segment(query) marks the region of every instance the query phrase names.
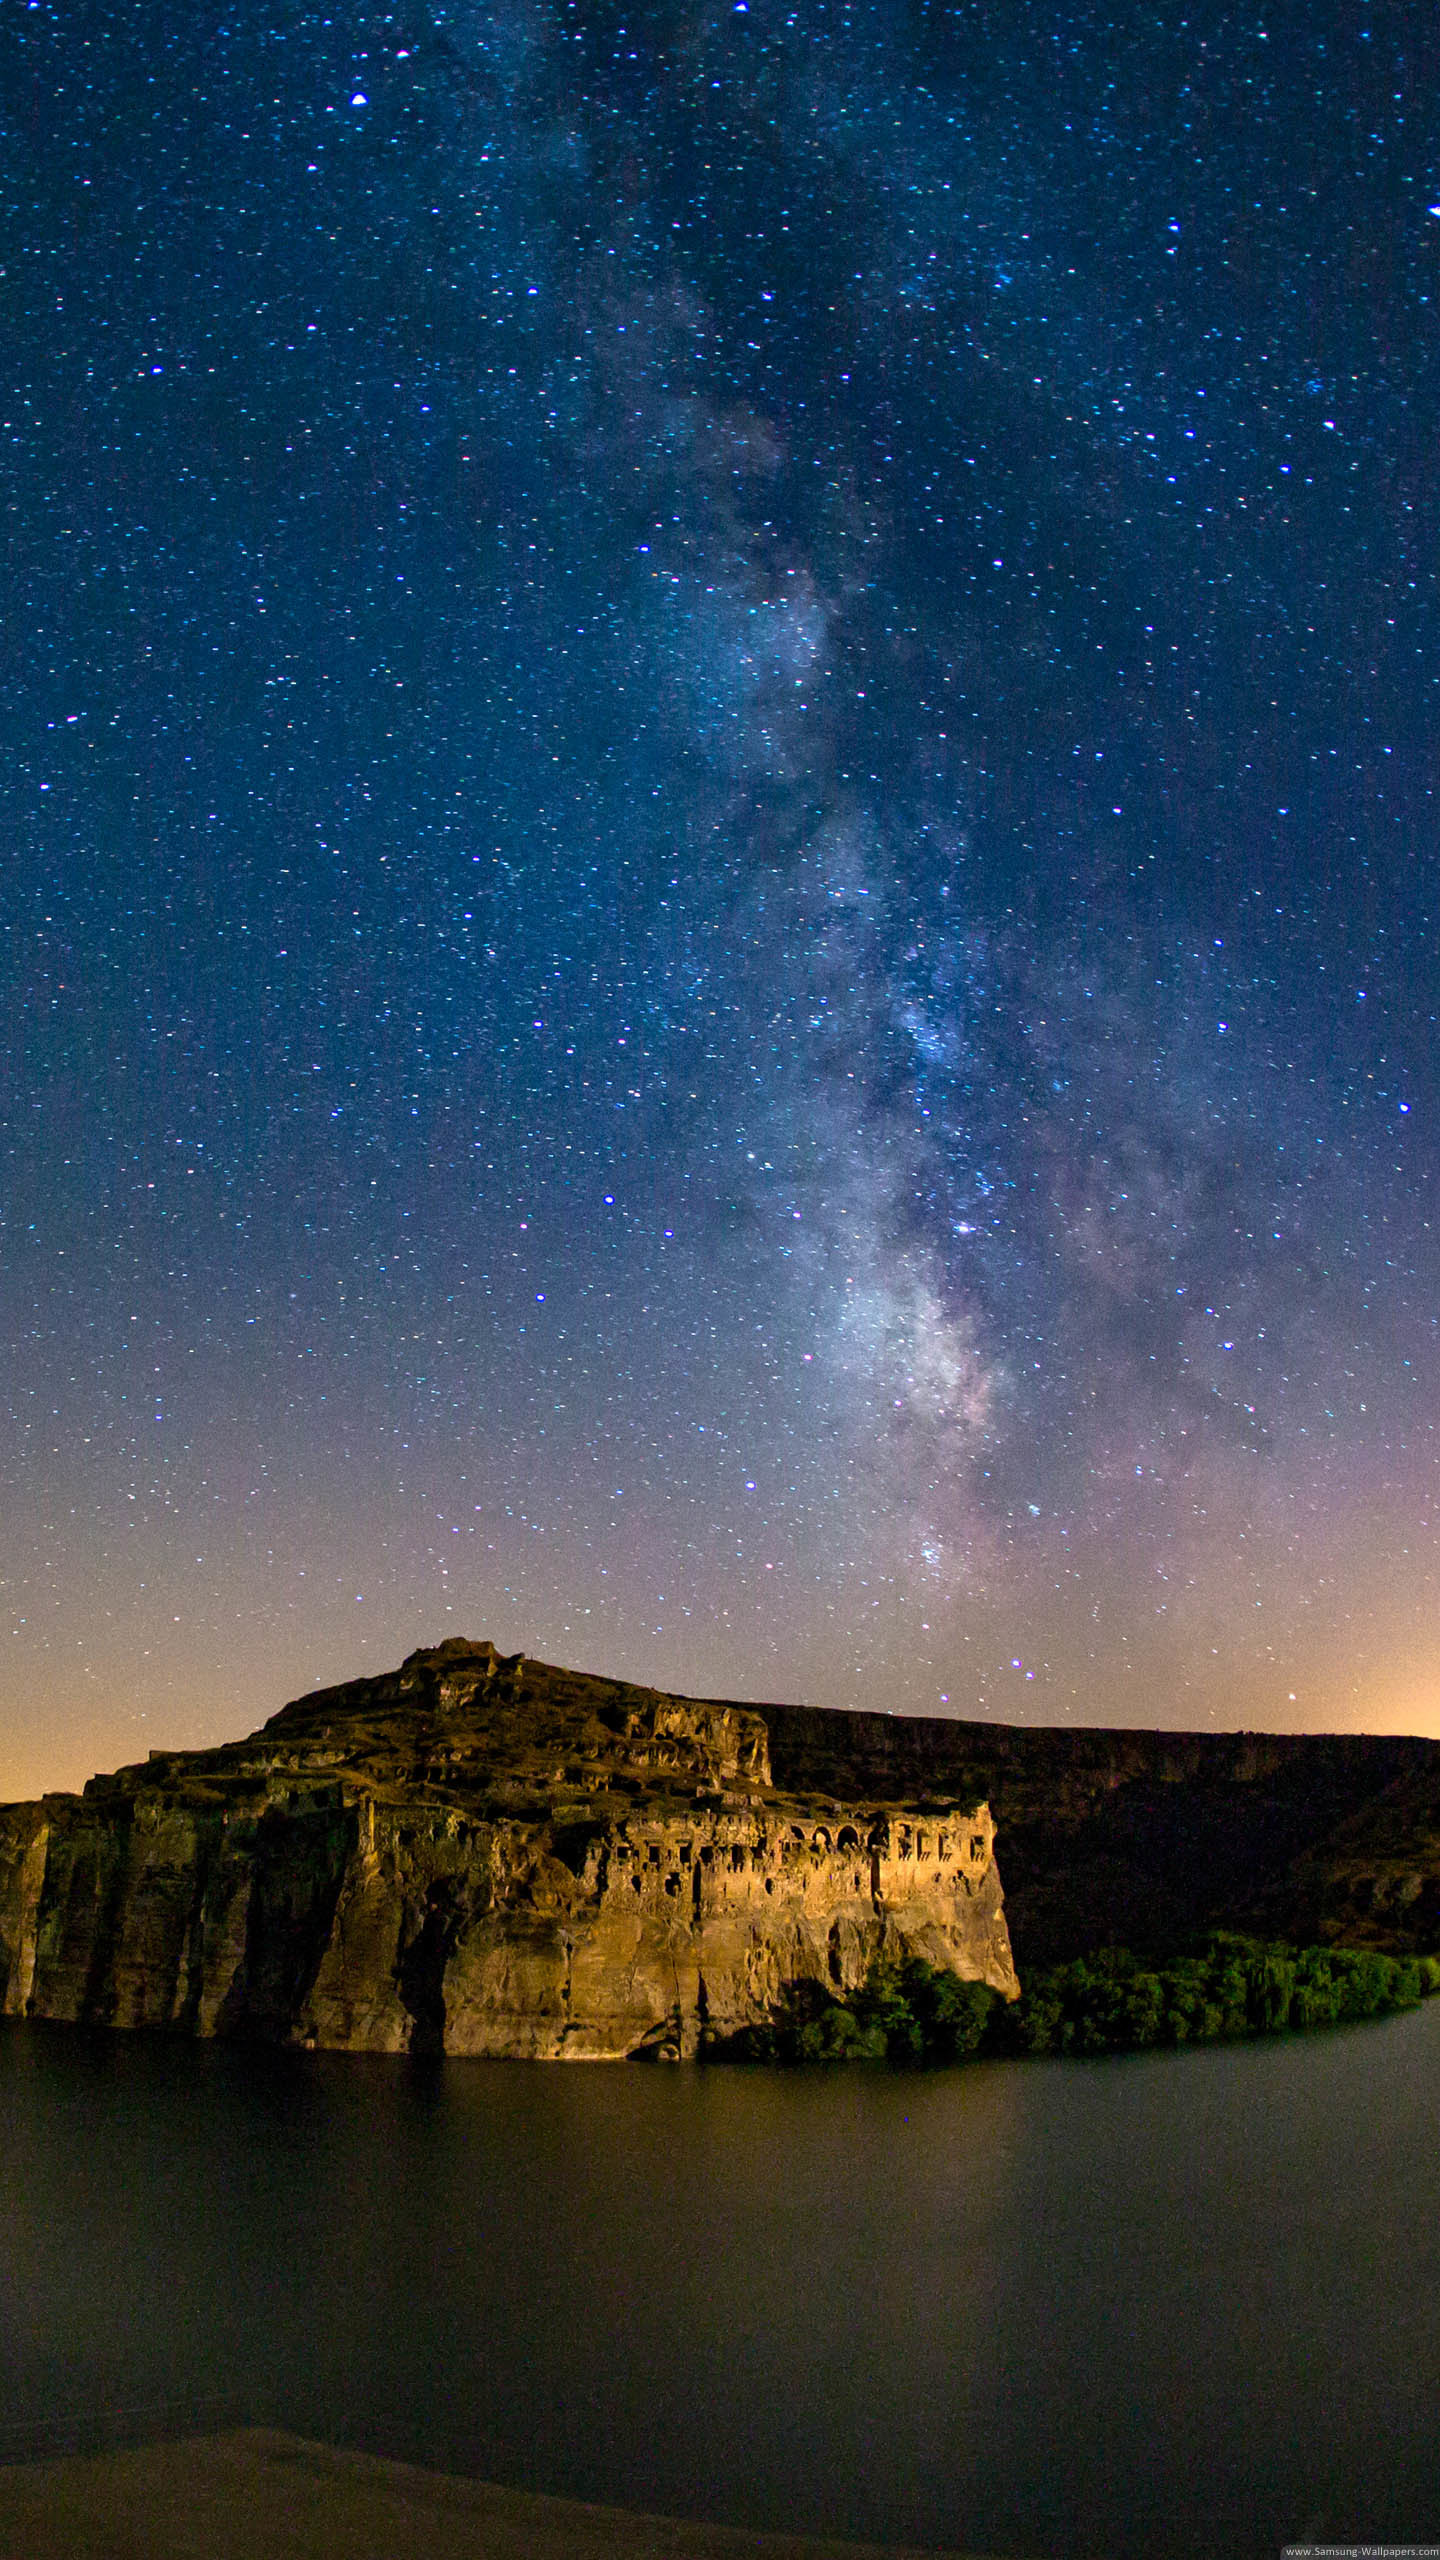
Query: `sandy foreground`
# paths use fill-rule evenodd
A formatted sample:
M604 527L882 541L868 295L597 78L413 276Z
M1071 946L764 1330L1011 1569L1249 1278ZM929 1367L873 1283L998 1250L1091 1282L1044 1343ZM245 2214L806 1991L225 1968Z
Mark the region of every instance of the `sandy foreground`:
M253 2427L89 2455L0 2465L0 2560L402 2560L617 2560L922 2560L912 2551L678 2521L489 2485ZM964 2560L960 2554L928 2554L923 2560Z

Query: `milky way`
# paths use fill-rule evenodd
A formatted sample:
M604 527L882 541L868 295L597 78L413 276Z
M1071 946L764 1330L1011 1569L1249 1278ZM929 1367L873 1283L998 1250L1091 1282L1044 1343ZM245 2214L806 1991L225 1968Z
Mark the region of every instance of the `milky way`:
M2 28L6 540L0 1241L0 1794L245 1727L286 1695L461 1631L592 1668L709 1692L1048 1720L1438 1730L1435 731L1440 58L1421 11L772 6L358 8L354 11L31 4Z

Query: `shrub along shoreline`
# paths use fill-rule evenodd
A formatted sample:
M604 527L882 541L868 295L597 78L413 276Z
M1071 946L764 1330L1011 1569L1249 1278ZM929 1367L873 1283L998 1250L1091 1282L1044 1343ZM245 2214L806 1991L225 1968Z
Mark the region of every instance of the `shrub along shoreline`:
M1216 1932L1191 1952L1151 1962L1117 1947L1029 1974L1019 1999L1009 2004L990 1988L917 1960L874 1968L861 1989L843 2000L816 1983L798 1986L775 2019L706 2046L706 2059L797 2063L860 2060L915 2065L1014 2054L1101 2054L1309 2030L1413 2008L1440 1989L1440 1956L1396 1957L1370 1950L1293 1946Z

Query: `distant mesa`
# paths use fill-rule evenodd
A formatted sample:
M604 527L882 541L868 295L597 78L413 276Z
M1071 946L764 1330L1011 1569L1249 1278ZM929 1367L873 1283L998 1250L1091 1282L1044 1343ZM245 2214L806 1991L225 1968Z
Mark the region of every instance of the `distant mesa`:
M803 1984L852 1993L878 1961L915 1956L1013 1997L1016 1962L1054 1962L1111 1942L1160 1951L1216 1925L1407 1952L1440 1945L1440 1744L1402 1738L1226 1736L1046 1729L687 1699L453 1641L412 1654L398 1670L293 1701L247 1740L208 1751L161 1753L70 1794L0 1809L0 2013L354 2050L586 2059L681 2058L767 2019ZM1008 1906L994 1860L996 1823L1003 1834Z

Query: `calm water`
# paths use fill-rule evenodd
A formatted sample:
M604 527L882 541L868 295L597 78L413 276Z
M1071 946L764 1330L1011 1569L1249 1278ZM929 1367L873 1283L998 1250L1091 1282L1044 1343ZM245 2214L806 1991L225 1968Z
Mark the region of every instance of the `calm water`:
M1440 2209L1440 2000L1418 2016L1304 2041L1115 2062L998 2064L920 2077L390 2061L255 2053L15 2026L0 2031L0 2390L6 2423L221 2395L231 2412L532 2487L685 2513L1038 2557L1272 2553L1301 2532L1413 2540L1440 2527Z

